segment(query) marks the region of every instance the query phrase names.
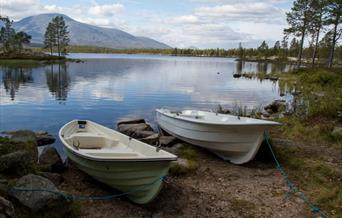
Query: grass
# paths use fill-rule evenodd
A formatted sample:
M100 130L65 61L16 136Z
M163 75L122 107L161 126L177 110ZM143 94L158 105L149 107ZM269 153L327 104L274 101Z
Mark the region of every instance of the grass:
M342 171L334 166L328 164L316 157L303 157L304 150L299 147L283 147L276 150L278 157L280 161L286 169L290 179L302 190L307 194L313 203L331 215L333 215L337 213L342 214L342 185L341 181L342 175Z
M286 73L272 75L279 78L278 83L281 93L290 93L296 91L292 105L294 109L291 115L275 119L284 125L272 131L272 135L277 135L277 137L285 138L296 143L292 146L276 146L276 153L280 161L286 170L291 180L299 189L304 191L312 202L332 216L338 217L338 214L342 214L342 171L339 166L340 160L338 156L342 148L342 139L340 135L333 135L332 132L335 126L342 126L342 120L338 116L338 112L342 110L342 68L329 69L319 68L317 69L305 68ZM265 79L265 74L255 75L258 79Z
M174 175L182 175L196 171L199 165L198 160L198 155L196 151L191 147L187 145L188 146L181 147L181 148L177 150L177 154L179 157L180 158L185 160L187 162L183 164L178 161L178 162L172 163L171 167L170 168L170 173Z

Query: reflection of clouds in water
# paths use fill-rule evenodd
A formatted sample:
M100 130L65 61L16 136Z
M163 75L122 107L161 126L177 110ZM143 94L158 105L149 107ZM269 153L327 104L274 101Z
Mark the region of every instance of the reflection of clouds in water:
M21 86L19 90L16 92L16 96L13 101L7 95L3 95L1 90L0 101L2 106L3 105L12 105L25 103L40 104L45 104L43 103L47 100L45 99L51 99L51 95L46 91L46 88L40 88L29 86Z
M125 59L87 60L83 63L69 63L66 69L56 67L52 70L50 65L43 68L33 68L32 77L32 82L20 83L17 89L14 101L10 101L11 97L2 86L0 95L1 105L12 104L12 107L1 107L2 111L8 115L4 119L0 120L0 124L8 124L8 128L17 128L26 127L39 129L44 128L57 132L61 125L71 119L79 118L83 119L88 118L102 124L112 127L113 123L118 120L142 117L148 121L154 123L155 109L161 107L166 107L176 109L194 108L203 109L214 109L219 103L228 107L237 104L253 106L266 102L267 103L278 97L278 85L267 81L250 80L242 78L234 79L232 75L236 69L236 65L232 60L211 58L204 61L179 57L175 58L164 57L159 59ZM63 99L62 104L56 104L56 97Z
M124 100L124 96L117 91L123 88L122 82L121 84L117 79L117 78L114 79L110 77L106 76L100 76L96 78L95 78L90 81L86 79L81 77L77 77L77 82L74 84L73 89L76 92L73 92L73 96L76 98L82 99L88 96L89 97L90 96L98 100L101 99L103 100L122 101Z

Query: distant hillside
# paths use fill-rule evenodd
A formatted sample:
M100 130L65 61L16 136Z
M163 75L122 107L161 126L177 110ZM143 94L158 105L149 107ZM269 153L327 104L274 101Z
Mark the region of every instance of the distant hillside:
M79 22L74 20L66 15L53 13L55 14L42 14L34 16L27 17L17 22L14 22L13 27L18 31L24 31L32 36L32 43L38 43L42 44L45 31L48 24L54 16L63 16L67 25L69 29L70 35L70 45L85 45L101 47L117 48L121 48L125 49L130 48L156 48L161 49L170 48L170 46L152 39L145 37L141 37L135 36L123 31L117 29L111 28L107 28L99 27Z

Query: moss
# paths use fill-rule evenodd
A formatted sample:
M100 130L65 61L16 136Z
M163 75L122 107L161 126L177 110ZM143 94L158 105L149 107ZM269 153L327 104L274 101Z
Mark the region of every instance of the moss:
M198 155L195 149L189 146L184 146L186 147L183 147L177 150L177 155L179 155L179 156L188 160L197 161L198 159Z
M71 203L70 206L70 212L69 217L72 218L77 218L82 216L82 207L80 202L76 201L75 201Z

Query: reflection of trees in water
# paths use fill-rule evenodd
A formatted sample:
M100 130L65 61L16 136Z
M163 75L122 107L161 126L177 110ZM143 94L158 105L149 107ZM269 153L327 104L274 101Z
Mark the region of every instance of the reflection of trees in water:
M49 69L46 70L46 79L48 87L50 92L55 96L56 100L66 100L69 86L70 84L70 77L67 69L67 65L65 64L60 64L56 65L51 65Z
M261 73L267 73L268 65L268 63L266 62L258 62L257 65L257 72L259 73L263 72Z
M32 68L20 68L4 67L1 69L3 73L3 78L2 78L6 92L10 94L11 98L12 101L13 99L14 101L16 92L19 90L20 85L33 82L32 72Z
M240 60L238 62L237 60L236 67L236 72L234 73L238 74L241 74L245 64L245 62Z

